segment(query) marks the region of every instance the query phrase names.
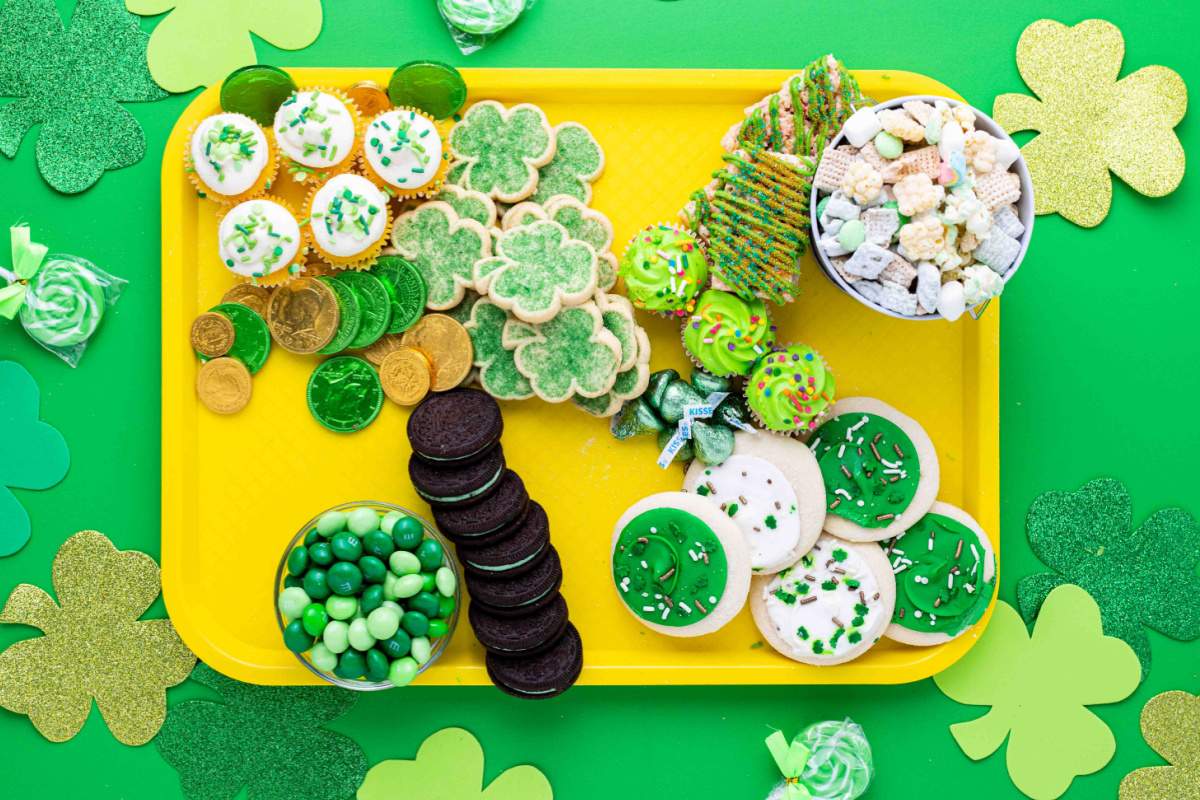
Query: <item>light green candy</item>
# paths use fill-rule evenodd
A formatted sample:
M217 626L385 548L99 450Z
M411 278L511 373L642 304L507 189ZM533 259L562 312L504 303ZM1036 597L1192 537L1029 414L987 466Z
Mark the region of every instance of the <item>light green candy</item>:
M328 539L345 528L347 520L347 516L344 512L336 511L329 511L322 515L319 519L316 526L319 534Z
M412 639L411 650L411 655L418 665L423 665L427 663L431 656L432 648L430 640L426 637L416 637Z
M347 523L350 531L357 535L361 536L379 529L380 522L378 513L373 509L365 507L361 507L352 511L349 515Z
M840 246L844 249L851 252L855 251L865 240L865 225L859 220L853 219L845 222L842 226L837 235L837 239Z
M484 36L497 33L512 24L525 9L525 0L438 0L438 7L445 18L450 24L466 33Z
M325 604L326 610L331 618L335 620L346 620L355 616L358 609L358 603L355 597L332 595L327 600Z
M290 587L284 589L278 597L278 608L282 616L289 622L300 617L305 607L313 601L301 587Z
M925 128L925 139L928 144L935 145L940 142L942 121L940 114L933 114L927 121Z
M322 635L322 642L332 653L339 654L346 651L349 646L349 642L348 635L349 627L347 623L339 620L332 620L326 626Z
M403 657L392 662L389 671L388 680L396 686L404 686L409 684L416 676L419 670L419 665L412 657Z
M392 573L398 576L405 576L420 572L421 567L420 562L416 555L411 552L403 550L397 550L390 555L389 560L389 567Z
M397 599L396 590L396 582L399 578L390 571L385 574L383 585L383 592L384 602L394 601Z
M396 612L398 616L402 616L404 612L403 607L398 603L391 600L384 600L380 607L383 608L389 608Z
M49 258L29 281L20 314L21 323L28 334L36 340L50 347L72 347L88 340L96 332L105 311L105 297L103 288L90 262L71 256L54 256Z
M337 665L337 654L330 650L329 647L322 642L317 642L310 652L310 658L313 665L319 670L326 673L331 673Z
M367 651L373 647L376 641L369 631L367 620L363 618L359 617L350 622L348 629L348 641L351 646L360 651Z
M394 591L398 599L411 598L423 590L424 580L420 574L415 573L413 574L408 574L396 579L394 586Z
M446 597L453 597L457 586L457 580L452 570L448 567L443 566L436 571L435 579L435 583L439 593Z
M370 613L366 622L369 634L377 640L385 640L391 638L399 628L400 615L391 609L380 606Z
M892 134L885 131L881 131L874 137L874 145L876 150L881 157L891 160L899 157L903 151L903 144L899 138Z
M391 535L395 523L405 516L398 511L390 511L382 517L379 527L384 532Z

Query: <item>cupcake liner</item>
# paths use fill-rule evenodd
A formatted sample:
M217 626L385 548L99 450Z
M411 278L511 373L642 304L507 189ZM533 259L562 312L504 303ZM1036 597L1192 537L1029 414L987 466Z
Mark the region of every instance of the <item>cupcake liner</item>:
M448 132L445 127L419 109L407 106L399 106L387 109L363 124L362 131L359 135L359 146L357 156L357 171L394 197L399 202L416 199L433 198L441 189L444 184L450 164L450 155L448 145ZM374 170L367 157L366 146L364 142L365 134L374 120L381 116L397 111L409 111L417 113L432 123L442 141L442 153L433 180L418 189L403 189L388 182Z
M200 124L206 121L209 117L199 120L191 125L185 138L184 149L184 158L185 174L199 196L209 199L221 206L234 206L242 202L267 194L276 180L280 166L280 160L273 134L248 117L238 114L262 130L267 147L268 158L262 172L248 190L236 195L224 195L207 186L199 177L191 154L191 144L197 128Z
M683 309L672 311L659 311L635 305L636 309L657 317L684 322L694 311L696 298L709 286L712 276L712 271L710 267L704 286L697 286L692 298ZM695 240L698 249L703 250L698 236L686 227L676 223L662 221L644 226L627 241L618 264L618 282L624 287L623 276L620 275L619 265L624 261L636 237L648 228L657 227L667 228L678 234L689 236Z
M301 224L302 219L291 202L277 195L263 194L249 199L268 200L286 209L298 223L301 238L296 256L289 264L261 277L255 278L247 278L231 273L240 282L267 287L276 287L286 283L307 271L308 256L312 248L312 240L307 224ZM228 206L217 213L218 226L225 216L232 211L235 206Z
M296 93L317 91L331 95L337 98L347 107L354 121L354 134L350 148L339 163L328 167L317 168L304 165L287 156L282 154L282 149L275 143L281 154L281 159L287 167L287 172L296 183L305 184L315 182L322 183L333 177L356 169L365 125L362 115L354 101L344 91L324 86L306 86L297 88ZM274 139L274 127L272 126L270 136Z
M378 259L384 247L390 243L392 226L394 221L391 204L385 203L382 210L386 215L384 229L378 240L364 250L352 256L342 257L331 254L322 248L315 235L309 234L311 253L333 268L363 271L372 267ZM327 183L329 178L311 186L305 198L304 205L305 215L302 227L307 228L311 223L311 217L316 193Z

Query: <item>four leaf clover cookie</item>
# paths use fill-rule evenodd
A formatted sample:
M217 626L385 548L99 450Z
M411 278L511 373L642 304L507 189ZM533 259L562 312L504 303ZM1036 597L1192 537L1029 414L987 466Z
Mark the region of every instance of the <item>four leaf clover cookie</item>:
M535 202L546 204L555 196L564 195L586 204L591 199L591 184L601 175L605 164L603 152L600 146L587 128L577 122L564 122L554 127L555 143L555 153L551 161L540 169L537 188L532 197Z
M459 304L467 288L474 286L473 269L477 262L491 254L491 235L488 229L475 220L461 218L449 203L434 200L401 215L395 223L392 239L397 252L416 267L428 288L427 308L434 310L449 309Z
M1145 742L1172 765L1138 769L1126 776L1119 786L1119 800L1198 800L1200 796L1200 697L1181 691L1169 691L1152 698L1142 710L1140 725Z
M597 286L597 261L595 252L590 245L571 238L562 226L550 221L539 221L511 229L499 235L495 247L496 255L479 261L474 265L475 289L488 296L495 304L513 313L518 319L533 323L549 322L563 308L581 304L593 295Z
M548 322L536 326L513 319L506 324L503 339L504 346L515 349L514 360L519 371L528 377L534 394L548 402L564 402L576 395L595 398L610 391L614 383L621 360L621 348L618 339L605 328L602 315L595 302L564 309Z
M496 101L482 101L471 106L451 131L449 142L455 161L463 164L454 172L455 182L469 189L481 192L503 202L514 203L530 196L536 189L539 178L538 168L549 163L555 154L555 137L542 110L530 104L520 104L508 109Z

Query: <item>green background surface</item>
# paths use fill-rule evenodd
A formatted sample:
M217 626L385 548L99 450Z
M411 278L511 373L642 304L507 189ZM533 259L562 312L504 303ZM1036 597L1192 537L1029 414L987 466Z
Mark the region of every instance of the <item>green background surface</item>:
M1193 322L1200 281L1197 257L1200 190L1191 174L1173 196L1149 201L1117 182L1110 218L1097 229L1082 230L1056 217L1041 217L1022 272L1005 294L1002 339L1002 598L1013 603L1016 579L1039 569L1024 539L1024 514L1038 492L1074 488L1092 476L1115 475L1130 485L1137 522L1155 509L1176 504L1200 512L1194 465L1200 436L1193 416L1200 391L1200 341ZM1155 62L1174 68L1195 91L1200 85L1197 7L1172 1L1031 3L818 3L807 0L542 0L508 35L466 59L453 46L431 0L331 0L318 42L304 52L284 53L258 42L260 60L288 65L389 66L424 56L470 66L703 67L797 68L830 50L852 67L908 69L936 77L985 110L998 93L1025 90L1014 64L1015 45L1024 26L1045 15L1069 24L1091 17L1107 17L1126 37L1125 73ZM863 724L874 746L878 778L867 797L891 800L965 793L980 798L1020 797L1005 773L1003 753L973 764L955 747L946 726L984 713L949 701L928 681L897 687L578 688L550 703L518 702L490 688L413 688L367 696L333 727L359 740L371 761L411 757L425 736L447 725L464 725L482 739L490 778L509 765L530 761L546 771L559 798L759 798L777 779L762 740L776 726L790 733L813 721L848 715ZM159 555L160 468L159 163L166 137L191 96L176 96L159 103L127 106L146 129L149 155L140 165L105 175L94 189L74 198L57 195L36 174L32 134L14 160L0 159L0 224L24 220L51 249L79 253L132 283L75 371L38 347L15 325L0 327L0 357L22 362L42 385L42 417L60 428L72 448L72 471L50 492L17 492L33 518L34 538L20 553L0 561L0 597L22 580L48 586L51 560L61 541L80 528L101 529L120 547ZM94 709L83 731L67 744L44 742L25 718L0 710L0 762L7 765L2 794L11 797L167 798L179 796L177 776L150 745L134 749L115 742ZM1147 698L1169 689L1200 691L1200 643L1182 644L1152 633L1154 672L1129 700L1096 709L1119 740L1116 757L1102 772L1076 780L1066 798L1110 798L1128 770L1161 762L1140 738L1138 715ZM1177 128L1186 149L1200 152L1194 118ZM0 647L31 634L30 628L2 627ZM168 694L171 704L203 692L186 683ZM59 0L66 16L74 3Z

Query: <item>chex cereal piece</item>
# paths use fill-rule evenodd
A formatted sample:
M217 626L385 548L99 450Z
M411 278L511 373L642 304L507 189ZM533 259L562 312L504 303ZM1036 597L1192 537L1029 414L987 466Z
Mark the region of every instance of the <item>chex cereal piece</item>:
M876 170L882 172L884 168L889 162L880 155L875 147L873 142L869 142L859 150L858 156L869 164Z
M936 181L940 173L941 162L938 148L934 146L930 146L906 152L888 165L883 174L885 183L895 183L907 175L923 173Z
M860 294L872 302L878 303L883 291L883 287L881 283L871 280L861 280L853 286Z
M898 255L893 254L892 259L880 274L879 279L886 283L890 282L908 288L918 276L918 270L910 262Z
M996 209L993 214L993 224L1008 235L1014 238L1020 238L1025 231L1025 226L1021 223L1019 218L1013 207L1010 205Z
M1017 202L1021 196L1019 177L1014 173L995 170L977 177L975 187L976 196L989 210L994 211L999 208Z
M830 196L825 206L824 211L824 216L833 219L847 220L860 218L861 208L857 205L848 199L840 191Z
M902 108L906 111L923 126L926 125L935 112L934 106L924 101L918 100L913 100L902 103Z
M916 295L908 291L908 287L885 281L881 285L880 296L876 302L883 307L903 315L912 316L916 315L918 302Z
M864 242L855 251L845 266L846 271L864 278L876 279L896 255L884 248L869 242Z
M934 313L941 289L941 274L939 268L931 262L920 262L917 266L917 283L916 294L920 309L926 313Z
M1020 242L1007 234L997 226L994 225L987 236L972 253L973 257L978 261L986 265L1000 275L1004 275L1012 265L1020 252Z
M823 153L813 179L814 184L820 191L831 192L839 189L843 178L848 167L857 157L847 152L827 147Z
M899 218L898 211L893 208L876 207L868 209L862 213L861 219L864 224L866 233L866 240L882 247L887 247L899 228Z
M849 258L839 257L837 258L831 258L830 262L847 283L853 283L863 280L859 276L851 274L845 270L845 265Z
M827 235L817 242L828 257L845 256L851 252L844 247L843 248L836 235L841 228L842 220L834 220L837 226L831 226L827 231Z

